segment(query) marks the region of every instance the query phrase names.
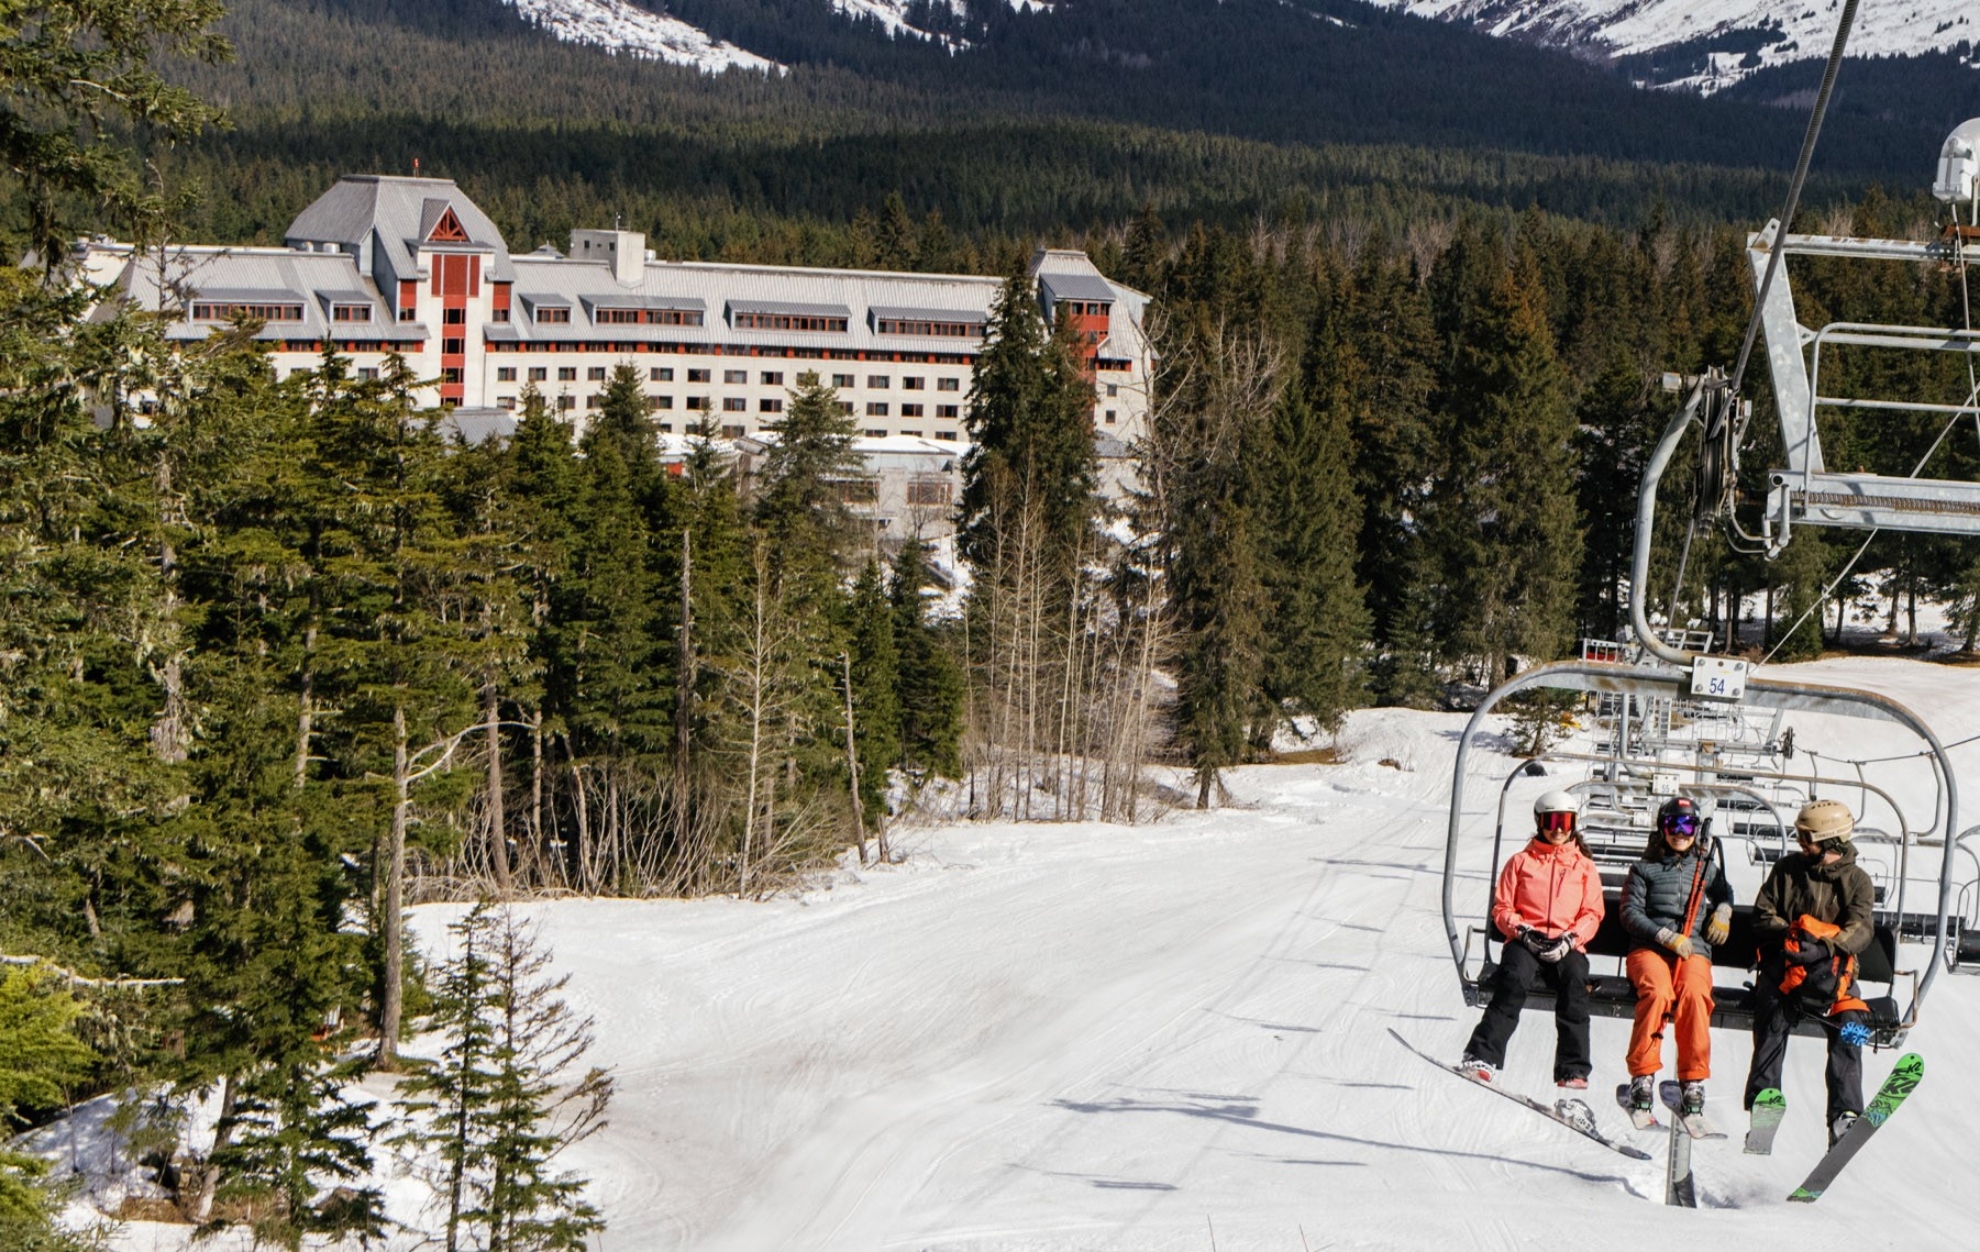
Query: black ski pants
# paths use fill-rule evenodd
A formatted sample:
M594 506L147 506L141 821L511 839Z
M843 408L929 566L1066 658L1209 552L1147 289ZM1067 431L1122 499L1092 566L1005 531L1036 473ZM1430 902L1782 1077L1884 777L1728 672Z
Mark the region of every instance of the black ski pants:
M1573 949L1558 963L1541 962L1524 944L1516 941L1503 945L1492 998L1467 1046L1466 1055L1502 1068L1507 1042L1515 1030L1535 971L1539 970L1543 985L1555 992L1556 1045L1554 1067L1555 1080L1586 1079L1592 1071L1589 1028L1588 957Z
M1820 1019L1827 1046L1827 1110L1824 1124L1832 1125L1841 1113L1861 1113L1864 1109L1861 1046L1842 1040L1841 1027L1850 1022L1868 1023L1868 1014L1854 1010L1823 1017L1821 1009L1802 1005L1793 997L1779 992L1780 970L1776 962L1765 962L1756 984L1752 1061L1743 1103L1750 1110L1760 1091L1780 1088L1787 1045L1795 1026L1806 1016Z

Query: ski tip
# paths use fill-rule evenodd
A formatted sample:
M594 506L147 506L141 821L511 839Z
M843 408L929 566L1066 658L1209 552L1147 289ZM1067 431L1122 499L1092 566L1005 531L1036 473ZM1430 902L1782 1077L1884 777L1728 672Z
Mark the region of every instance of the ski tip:
M1789 1202L1812 1203L1819 1199L1823 1192L1817 1191L1811 1191L1805 1188L1797 1188L1788 1198Z

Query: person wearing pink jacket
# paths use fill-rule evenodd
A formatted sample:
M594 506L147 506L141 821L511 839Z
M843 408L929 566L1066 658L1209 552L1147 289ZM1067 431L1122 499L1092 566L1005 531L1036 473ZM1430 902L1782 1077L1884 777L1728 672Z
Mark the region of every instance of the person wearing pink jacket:
M1556 995L1556 1042L1554 1077L1560 1088L1585 1090L1592 1067L1590 1047L1587 944L1593 940L1605 912L1601 880L1578 828L1578 807L1572 794L1558 789L1542 795L1535 804L1536 834L1527 846L1510 858L1498 877L1491 920L1505 938L1491 999L1465 1050L1459 1068L1482 1082L1495 1080L1535 976Z

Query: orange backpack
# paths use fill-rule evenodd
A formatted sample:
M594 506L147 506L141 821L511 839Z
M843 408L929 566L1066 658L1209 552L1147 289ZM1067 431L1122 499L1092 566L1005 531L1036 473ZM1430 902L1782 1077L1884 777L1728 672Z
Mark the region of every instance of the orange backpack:
M1779 987L1783 993L1793 996L1799 991L1802 996L1823 994L1829 984L1833 984L1833 995L1826 1016L1852 1010L1868 1012L1868 1005L1852 994L1859 966L1855 954L1832 954L1829 961L1811 966L1792 962L1787 965ZM1784 944L1784 950L1791 953L1800 951L1801 941L1798 935L1804 934L1813 940L1831 940L1842 932L1839 926L1804 914L1798 917Z

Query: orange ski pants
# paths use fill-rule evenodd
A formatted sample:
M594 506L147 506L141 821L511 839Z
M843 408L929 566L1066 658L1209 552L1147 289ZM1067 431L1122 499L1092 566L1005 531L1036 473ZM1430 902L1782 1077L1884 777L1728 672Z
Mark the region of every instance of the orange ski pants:
M1674 954L1651 948L1637 948L1626 955L1625 970L1636 992L1637 1002L1627 1060L1629 1076L1653 1075L1661 1070L1664 1026L1667 1020L1675 1025L1679 1079L1689 1081L1710 1077L1710 1020L1714 1005L1712 964L1703 954L1680 960Z

